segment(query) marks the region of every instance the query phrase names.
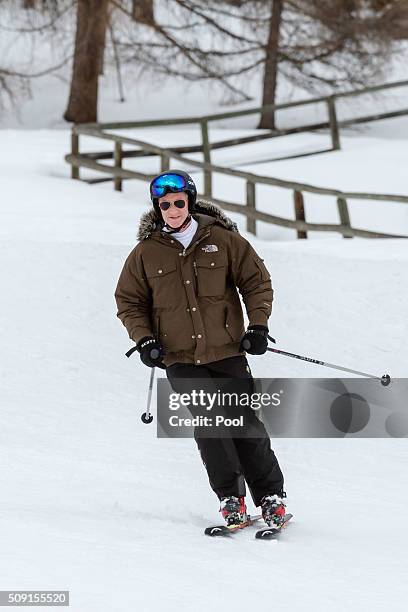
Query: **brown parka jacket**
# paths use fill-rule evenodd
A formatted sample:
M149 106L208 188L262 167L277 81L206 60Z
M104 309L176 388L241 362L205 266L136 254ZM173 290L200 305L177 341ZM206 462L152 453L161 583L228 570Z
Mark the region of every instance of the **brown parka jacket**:
M242 296L250 324L266 326L272 309L273 291L268 270L249 242L239 234L236 224L215 204L200 200L193 215L198 223L198 228L189 246L185 250L182 244L162 229L153 208L142 215L138 233L139 242L126 259L115 293L118 310L117 315L125 326L130 338L136 342L145 336L153 336L159 340L165 351L164 364L168 366L176 362L203 364L242 354L239 350L240 340L245 332L242 308L237 289Z

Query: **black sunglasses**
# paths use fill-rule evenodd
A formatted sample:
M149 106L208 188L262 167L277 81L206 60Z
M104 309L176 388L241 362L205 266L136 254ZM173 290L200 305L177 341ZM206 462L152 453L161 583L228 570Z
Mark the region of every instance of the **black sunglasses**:
M161 210L165 211L169 209L172 203L173 204L178 208L181 209L185 207L187 201L183 200L177 200L174 202L165 201L159 202L159 206Z

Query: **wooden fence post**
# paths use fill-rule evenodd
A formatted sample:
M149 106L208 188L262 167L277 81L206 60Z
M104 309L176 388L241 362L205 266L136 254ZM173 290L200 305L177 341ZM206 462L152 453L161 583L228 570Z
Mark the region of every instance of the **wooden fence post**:
M71 136L71 153L73 156L79 154L79 134L75 133L72 129ZM79 170L79 166L75 165L76 164L71 164L71 178L74 179L80 179Z
M327 98L327 101L330 127L332 143L333 150L341 150L339 131L337 119L336 109L335 102L335 96L331 96Z
M122 168L122 146L120 142L115 142L114 155L114 167L117 168ZM122 178L119 176L115 176L114 179L114 189L117 191L122 191Z
M201 121L202 142L204 162L211 163L211 157L209 139L208 127L208 123L205 119ZM212 195L212 175L211 170L205 168L204 173L204 191L205 195L211 197Z
M347 202L345 198L339 197L337 199L338 210L340 218L341 224L341 225L346 226L350 228L351 226L350 219ZM345 238L352 238L353 236L351 235L343 234L344 239Z
M294 196L295 217L297 221L305 221L305 217L304 202L303 194L301 191L295 190L293 194ZM297 235L298 239L307 239L307 232L303 230L297 230Z
M256 187L255 183L251 181L246 181L246 206L249 210L256 211L256 193L255 189ZM256 236L256 219L251 217L247 216L247 231L252 234Z

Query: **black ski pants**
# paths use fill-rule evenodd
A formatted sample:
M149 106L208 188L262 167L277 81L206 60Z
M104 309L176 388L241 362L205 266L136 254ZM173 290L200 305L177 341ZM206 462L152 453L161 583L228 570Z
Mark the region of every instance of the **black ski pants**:
M269 494L282 494L284 480L279 464L270 444L270 439L263 425L252 408L239 406L239 412L244 412L246 432L240 432L240 437L206 437L202 428L196 426L194 435L201 457L207 471L210 484L219 499L231 495L238 496L245 495L245 480L251 493L255 505L259 506L263 496ZM201 378L210 379L222 378L228 381L227 385L230 391L234 390L250 394L254 391L253 380L247 360L245 356L236 356L201 365L176 363L166 368L167 377L173 390L177 393L191 392L191 385L196 386L196 381ZM190 412L194 415L194 410L189 407ZM206 380L205 389L209 388ZM229 390L224 386L222 391Z

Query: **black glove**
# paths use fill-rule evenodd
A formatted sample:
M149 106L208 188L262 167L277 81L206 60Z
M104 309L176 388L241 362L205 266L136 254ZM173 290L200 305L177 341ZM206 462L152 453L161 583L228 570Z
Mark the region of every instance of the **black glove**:
M245 351L251 354L258 355L264 354L266 352L268 344L268 328L264 326L260 325L251 325L246 332L242 338L239 348L239 352Z
M141 361L148 367L159 367L165 370L166 366L162 362L164 354L164 350L158 341L152 336L146 336L141 339L137 344L136 348L140 354Z

